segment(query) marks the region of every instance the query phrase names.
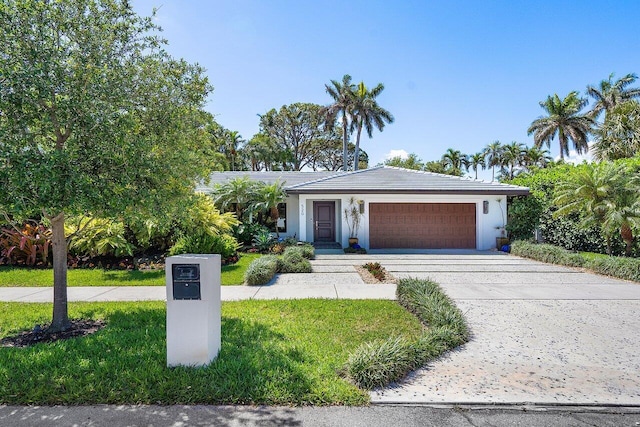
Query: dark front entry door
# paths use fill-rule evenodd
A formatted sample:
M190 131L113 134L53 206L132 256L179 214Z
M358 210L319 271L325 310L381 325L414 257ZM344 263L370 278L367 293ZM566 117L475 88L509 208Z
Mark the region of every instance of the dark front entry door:
M314 212L314 242L335 242L335 202L313 202Z

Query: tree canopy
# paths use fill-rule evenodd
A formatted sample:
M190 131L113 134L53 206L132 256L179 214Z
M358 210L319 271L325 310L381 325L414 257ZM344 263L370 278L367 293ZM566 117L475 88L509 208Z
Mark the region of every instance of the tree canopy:
M64 235L64 223L66 215L119 216L130 210L157 210L191 193L197 179L208 174L211 164L203 155L209 140L204 129L207 119L201 109L211 89L201 67L170 57L163 48L164 42L155 35L156 28L151 19L137 16L126 0L74 0L55 2L32 0L5 0L0 5L0 163L0 208L7 218L20 218L38 213L50 221L53 235L54 299L53 330L68 327L66 287L67 242Z

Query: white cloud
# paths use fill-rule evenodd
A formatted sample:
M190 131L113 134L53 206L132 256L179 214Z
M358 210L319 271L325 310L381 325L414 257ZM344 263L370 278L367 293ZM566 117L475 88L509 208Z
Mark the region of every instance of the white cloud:
M579 154L574 150L569 150L569 155L564 158L565 162L573 164L579 164L584 161L589 162L593 162L592 151L592 147L594 143L592 140L588 142L589 151L585 153ZM559 155L554 158L555 161L561 160Z
M409 155L410 154L406 151L401 149L399 150L391 150L385 155L385 159L388 160L394 158L399 157L402 159L407 159Z

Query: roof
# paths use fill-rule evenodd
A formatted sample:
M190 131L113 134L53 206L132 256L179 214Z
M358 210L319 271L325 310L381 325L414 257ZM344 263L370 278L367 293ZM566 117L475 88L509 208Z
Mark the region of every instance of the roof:
M372 168L349 172L223 172L211 174L211 183L222 182L240 176L247 175L252 179L271 183L279 179L285 182L285 190L291 194L320 194L368 193L421 194L461 194L504 195L529 195L529 189L525 187L447 175L388 166L380 166Z
M332 176L342 173L333 171L309 171L305 172L291 171L225 171L223 172L215 172L210 175L210 180L209 185L201 184L197 186L197 191L202 191L206 192L212 190L213 185L220 183L224 183L230 180L247 176L250 180L263 182L267 184L272 184L279 180L285 183L285 189L301 183L308 182Z

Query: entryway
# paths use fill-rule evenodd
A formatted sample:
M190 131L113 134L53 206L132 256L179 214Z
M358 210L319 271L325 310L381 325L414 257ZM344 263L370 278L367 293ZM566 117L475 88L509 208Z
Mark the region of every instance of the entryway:
M314 243L320 243L324 242L335 243L335 201L313 201L314 223Z

